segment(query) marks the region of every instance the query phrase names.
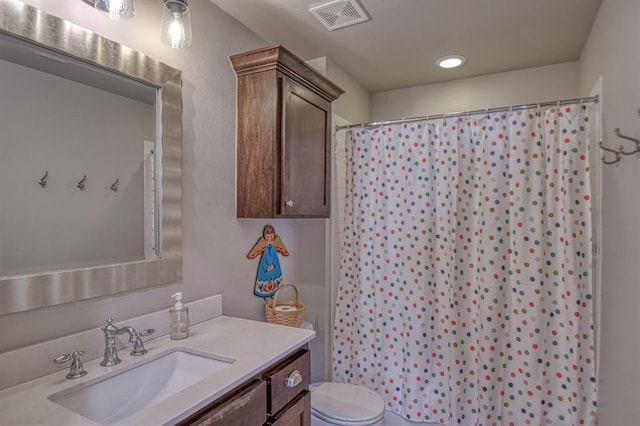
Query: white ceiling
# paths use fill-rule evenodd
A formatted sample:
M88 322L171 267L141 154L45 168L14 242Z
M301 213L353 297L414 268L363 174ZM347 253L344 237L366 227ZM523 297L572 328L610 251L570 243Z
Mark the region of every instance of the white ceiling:
M574 61L578 59L602 0L359 0L371 18L370 21L330 32L308 12L308 7L324 2L303 0L210 0L270 43L282 44L304 60L325 56L355 78L370 92L383 91L538 66ZM467 64L455 70L442 70L434 65L436 58L451 54L463 54L467 59Z

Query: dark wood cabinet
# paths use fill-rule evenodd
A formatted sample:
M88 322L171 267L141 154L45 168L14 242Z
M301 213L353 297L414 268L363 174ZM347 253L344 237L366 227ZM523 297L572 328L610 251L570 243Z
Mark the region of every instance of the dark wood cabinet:
M311 400L311 395L309 391L304 391L293 400L280 412L275 415L270 417L267 424L271 426L310 426Z
M302 349L281 362L269 368L264 372L244 383L234 390L179 423L179 425L202 426L262 426L266 425L281 426L310 426L311 412L309 385L310 367L310 352L306 349ZM286 380L295 378L298 380Z
M268 397L267 408L267 413L272 416L277 414L286 405L309 387L310 365L310 352L307 350L302 350L293 356L285 360L263 375L263 377L267 384L267 393ZM292 383L288 383L287 379L295 376L296 371L301 381Z
M267 400L266 385L264 381L256 379L244 385L229 395L217 401L195 415L180 424L194 426L263 426L267 418L265 409Z
M279 44L230 57L237 79L237 218L305 217L329 217L331 102L345 92L328 80Z

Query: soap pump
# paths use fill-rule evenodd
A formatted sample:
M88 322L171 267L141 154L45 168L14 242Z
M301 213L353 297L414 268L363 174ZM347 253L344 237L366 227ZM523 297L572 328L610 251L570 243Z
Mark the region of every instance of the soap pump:
M170 296L175 299L176 302L173 308L170 308L170 333L171 339L176 340L183 339L188 337L188 308L183 305L182 300L182 292L178 292Z

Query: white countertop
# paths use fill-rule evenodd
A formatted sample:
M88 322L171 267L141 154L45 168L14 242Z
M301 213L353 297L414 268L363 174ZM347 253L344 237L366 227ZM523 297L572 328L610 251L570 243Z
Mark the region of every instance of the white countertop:
M192 414L236 387L274 363L282 359L313 339L315 331L229 317L221 316L190 327L188 339L173 340L167 335L147 341L145 346L149 353L139 357L131 357L127 348L118 353L123 362L112 368L100 367L101 358L85 361L84 366L88 374L80 379L65 379L67 369L0 391L0 424L4 426L15 425L66 425L97 424L47 399L50 395L95 379L108 373L125 369L167 350L178 347L198 350L236 360L232 364L190 387L155 405L142 410L119 424L136 425L151 425L172 424Z

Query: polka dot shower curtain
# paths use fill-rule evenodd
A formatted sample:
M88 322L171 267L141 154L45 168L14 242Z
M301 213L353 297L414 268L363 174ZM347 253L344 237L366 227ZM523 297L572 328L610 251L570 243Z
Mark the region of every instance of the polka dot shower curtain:
M592 301L588 114L592 107L568 106L457 118L349 130L347 138L347 191L345 229L334 334L333 380L363 385L380 393L388 409L410 420L451 425L595 425L596 395Z

